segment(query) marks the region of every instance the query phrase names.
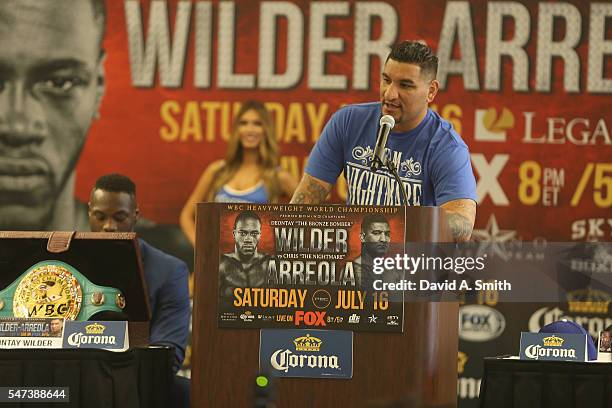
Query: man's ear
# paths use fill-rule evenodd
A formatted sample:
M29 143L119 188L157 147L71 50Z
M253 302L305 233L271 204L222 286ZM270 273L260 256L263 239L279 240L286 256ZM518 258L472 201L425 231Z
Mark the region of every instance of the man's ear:
M439 82L435 79L430 82L428 89L427 97L427 101L428 103L432 103L434 101L435 97L436 96L439 89Z
M359 236L360 236L360 240L363 244L365 241L365 233L361 232Z
M99 119L100 115L99 111L105 91L105 73L104 64L106 56L105 51L101 48L98 62L96 76L97 76L96 93L96 97L94 113L94 119Z
M135 219L134 223L136 224L138 222L140 215L140 211L138 207L136 207L135 212Z
M88 201L87 205L88 209L88 215L91 216L91 201Z

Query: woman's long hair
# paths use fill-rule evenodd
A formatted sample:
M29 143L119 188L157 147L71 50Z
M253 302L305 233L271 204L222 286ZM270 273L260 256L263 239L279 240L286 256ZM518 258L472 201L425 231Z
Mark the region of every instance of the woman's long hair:
M225 164L217 173L207 201L214 201L214 198L224 185L230 180L240 167L243 159L243 147L238 132L239 122L244 114L248 111L252 110L256 111L262 123L264 134L259 146L259 165L262 171L262 179L270 202L276 202L280 194L280 188L277 175L278 169L278 147L271 116L269 112L262 103L258 101L251 100L244 103L235 117L232 126L232 134L229 141L225 160Z

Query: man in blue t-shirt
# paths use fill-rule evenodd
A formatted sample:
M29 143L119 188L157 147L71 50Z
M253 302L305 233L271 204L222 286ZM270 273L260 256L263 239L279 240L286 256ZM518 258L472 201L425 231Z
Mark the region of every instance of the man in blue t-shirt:
M449 123L427 107L435 97L440 86L436 79L438 60L430 48L419 42L405 41L393 46L384 66L380 86L380 102L367 103L346 106L337 111L326 125L311 153L302 179L292 199L292 203L322 203L343 170L347 181L349 205L402 205L402 201L399 186L391 174L384 168L374 172L370 168L378 131L379 120L382 115L391 115L396 123L387 141L385 153L397 169L407 194L408 205L440 206L447 211L451 228L456 241L466 241L470 238L476 216L476 187L467 146Z

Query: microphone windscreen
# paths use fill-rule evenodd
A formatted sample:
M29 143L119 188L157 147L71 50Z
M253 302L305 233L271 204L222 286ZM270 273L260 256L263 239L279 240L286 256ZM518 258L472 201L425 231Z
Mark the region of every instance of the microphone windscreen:
M395 124L395 122L394 118L390 115L385 115L381 117L380 122L379 121L380 126L387 125L393 128Z
M597 350L593 340L589 333L580 325L572 321L563 319L549 324L542 327L539 331L539 333L557 333L580 334L585 334L587 338L587 342L588 360L597 360Z

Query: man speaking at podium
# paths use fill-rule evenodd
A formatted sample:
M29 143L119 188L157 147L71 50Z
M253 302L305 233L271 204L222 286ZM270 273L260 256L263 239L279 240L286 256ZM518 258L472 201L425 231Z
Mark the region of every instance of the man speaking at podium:
M447 210L450 225L455 241L468 241L471 235L476 215L476 187L467 147L450 123L428 108L438 92L439 84L436 78L438 61L432 50L421 42L405 41L393 46L384 66L380 84L380 102L349 105L337 111L326 125L311 153L302 179L292 199L292 203L320 203L324 201L343 169L347 181L349 205L403 205L397 184L388 169L372 169L373 161L377 152L378 127L381 116L388 115L393 118L395 125L381 154L394 162L407 194L408 206L439 206Z

